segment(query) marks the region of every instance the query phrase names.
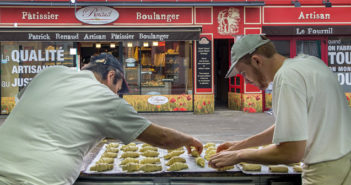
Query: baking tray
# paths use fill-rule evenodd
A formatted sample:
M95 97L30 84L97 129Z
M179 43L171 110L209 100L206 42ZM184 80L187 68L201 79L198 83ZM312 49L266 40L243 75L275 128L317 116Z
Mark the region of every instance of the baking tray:
M266 165L261 165L261 171L248 171L244 170L242 166L239 164L234 165L239 169L245 174L252 175L280 175L297 174L301 174L301 172L298 172L294 171L293 166L284 165L280 165L283 166L288 167L288 172L272 172L270 171L268 166Z
M122 153L121 148L124 144L120 144L118 148L120 150L117 155L117 156L114 161L114 167L112 170L100 172L92 171L90 171L90 167L94 165L101 157L104 152L105 152L107 143L106 145L105 143L101 148L98 153L95 157L83 172L83 173L90 174L143 174L147 173L148 174L171 173L180 173L185 172L183 173L194 172L218 172L218 170L210 167L208 166L208 162L209 161L205 160L205 167L203 168L197 165L194 157L187 153L187 151L184 146L184 149L183 147L184 153L179 156L182 157L186 160L187 165L190 168L179 171L168 171L166 170L170 167L166 165L166 164L168 160L165 160L164 157L168 152L167 150L158 148L159 155L161 163L162 169L162 171L150 172L137 171L133 172L129 172L123 171L120 165L120 164L123 159L124 158L121 158ZM238 172L241 170L236 166L235 165L233 169L227 170L227 172ZM204 159L205 152L205 148L204 150L200 156ZM140 150L142 144L137 144L137 146ZM139 160L143 159L145 157L140 155Z

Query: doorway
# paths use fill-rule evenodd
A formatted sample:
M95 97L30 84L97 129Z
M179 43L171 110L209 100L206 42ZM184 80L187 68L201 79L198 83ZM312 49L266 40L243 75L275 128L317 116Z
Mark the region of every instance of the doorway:
M215 110L224 109L228 109L228 100L229 84L229 80L224 77L229 69L230 54L230 50L232 43L230 39L215 39L214 42L214 68L215 100Z

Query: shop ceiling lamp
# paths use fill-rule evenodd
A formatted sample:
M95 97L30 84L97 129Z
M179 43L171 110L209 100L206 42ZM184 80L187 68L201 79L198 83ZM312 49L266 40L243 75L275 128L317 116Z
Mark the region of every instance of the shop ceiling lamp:
M154 41L152 45L154 46L158 46L158 42L156 41Z
M76 55L77 53L77 48L70 48L70 55Z
M148 42L144 42L143 45L145 47L149 47L149 43Z
M101 44L100 43L96 43L96 48L101 48Z
M327 1L323 0L323 4L324 4L326 8L328 8L332 7L332 3L328 0Z
M72 4L76 2L76 0L70 0Z
M127 47L133 47L133 43L132 42L128 42L127 45Z
M110 43L110 48L115 48L116 47L115 43Z
M301 3L297 0L295 1L290 2L296 7L301 7Z

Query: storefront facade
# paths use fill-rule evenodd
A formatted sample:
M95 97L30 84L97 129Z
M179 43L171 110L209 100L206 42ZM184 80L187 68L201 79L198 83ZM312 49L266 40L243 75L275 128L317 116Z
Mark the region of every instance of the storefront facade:
M350 53L348 49L351 42L351 33L348 33L351 17L347 13L350 9L346 1L327 9L321 2L298 7L283 1L249 1L245 3L238 1L225 2L221 1L172 2L158 3L130 1L104 1L103 6L97 2L79 1L74 3L58 0L49 2L35 1L22 1L22 3L0 2L1 84L1 114L9 114L15 105L15 97L19 91L25 87L35 75L45 68L54 65L65 65L79 70L93 55L103 52L109 52L122 61L125 71L125 77L130 87L130 93L122 95L138 112L178 112L211 113L215 111L215 104L221 102L231 109L252 112L262 112L270 107L271 93L263 92L250 84L246 84L240 75L227 80L224 76L230 65L230 48L237 38L245 34L264 33L276 43L280 52L291 58L300 52L316 51L316 47L320 49L318 56L324 60L337 75L346 92L350 92ZM278 16L287 13L288 16Z

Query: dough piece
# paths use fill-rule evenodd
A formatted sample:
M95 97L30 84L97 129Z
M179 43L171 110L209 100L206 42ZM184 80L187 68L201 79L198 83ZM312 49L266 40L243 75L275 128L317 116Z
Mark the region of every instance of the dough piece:
M205 144L204 147L206 149L210 147L214 147L217 145L215 143L209 142Z
M137 163L126 163L128 164L124 165L121 166L123 171L131 172L136 171L140 170L139 169L139 164Z
M117 157L117 153L110 152L106 152L106 150L102 155L102 157L111 158L116 158Z
M261 171L261 165L259 164L254 164L244 163L240 163L241 167L242 165L243 170L248 171Z
M215 150L211 150L211 151L207 153L204 157L207 161L209 161L211 157L215 154L216 154L216 151Z
M117 153L119 152L119 149L118 148L108 147L110 148L106 148L106 152L110 152Z
M287 173L288 171L288 167L280 165L270 165L268 166L270 171L273 172L280 172Z
M95 171L99 172L111 170L113 169L113 164L109 164L101 163L102 164L97 164L95 165L90 167L90 171Z
M106 148L118 148L119 147L119 143L110 143L106 145Z
M159 150L155 147L149 146L145 147L143 147L138 151L143 152L150 150L153 151L157 151Z
M219 168L214 168L218 171L226 171L234 168L234 165L230 166L226 166Z
M184 151L184 148L182 147L179 148L170 150L167 150L169 154L170 153L174 151Z
M204 167L205 165L205 159L201 157L198 157L194 160L196 160L196 164L201 167Z
M165 164L168 166L169 166L175 163L176 162L180 162L184 163L187 161L183 158L178 156L174 156Z
M159 156L159 152L150 150L148 150L142 153L142 155L146 157L155 157Z
M148 172L160 171L162 170L162 166L161 165L151 164L145 164L141 166L140 169L141 171Z
M302 167L299 165L294 165L293 168L294 171L297 172L302 172Z
M151 164L160 163L160 158L152 157L147 157L143 159L140 161L140 164Z
M216 151L216 147L213 147L211 146L207 148L205 154L207 154L207 152L214 150Z
M108 164L112 164L114 162L114 158L109 158L103 157L99 159L96 163L97 164L105 163Z
M189 166L185 163L180 162L176 162L174 163L166 170L171 171L179 171L185 169L189 168L187 167Z
M125 152L130 151L134 152L138 150L138 147L136 146L128 146L121 149Z
M196 149L195 147L191 147L191 155L194 157L199 157L200 155Z
M126 158L122 161L121 161L120 165L125 165L129 163L139 163L139 160L135 158L131 158L129 157L127 158Z
M129 150L128 152L124 152L121 156L121 158L126 158L131 157L132 158L136 158L140 156L139 153L135 152L131 152Z
M174 156L178 156L184 153L184 150L176 150L174 151L173 151L165 155L164 158L168 160L169 159L173 157Z
M121 148L123 151L126 147L135 146L137 145L135 143L130 143L126 145L123 145Z
M142 143L142 148L147 147L152 147L152 145L145 143L143 145Z

